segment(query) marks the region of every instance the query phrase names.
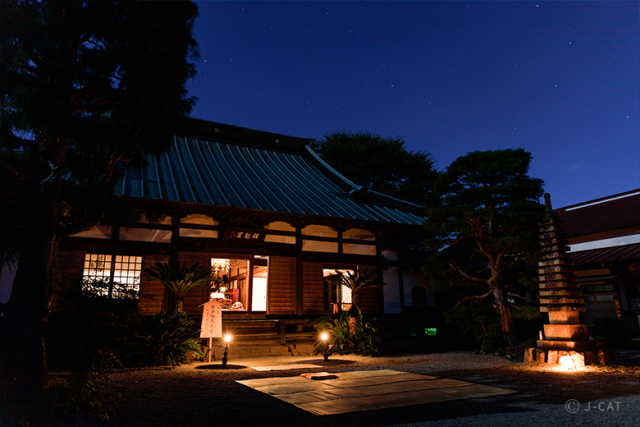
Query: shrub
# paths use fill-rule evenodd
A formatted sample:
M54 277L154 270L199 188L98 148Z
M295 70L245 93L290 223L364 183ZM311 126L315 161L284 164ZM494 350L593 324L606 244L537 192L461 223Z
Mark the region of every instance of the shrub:
M500 333L500 326L494 309L487 304L478 303L471 306L460 306L444 313L447 323L454 325L459 328L462 337L471 338L478 342L480 353L492 353L499 350L505 346Z
M369 319L364 315L359 307L354 307L348 311L341 311L334 317L326 317L319 320L315 327L317 330L327 332L329 336L329 353L348 354L353 353L361 355L370 355L378 353L379 335L379 327L374 321ZM318 343L315 349L316 353L323 353L323 343Z
M204 356L196 340L199 336L200 330L193 327L194 320L188 317L186 312L175 311L140 317L139 322L131 328L127 337L129 344L129 354L127 358L127 364L131 363L138 366L154 366L169 365L173 366L183 364L187 359L187 353L192 353L200 357Z
M472 338L478 343L480 353L492 353L505 350L507 346L503 338L499 321L492 306L485 302L479 302L473 305L457 307L444 313L446 322L457 327L464 338ZM524 305L518 308L512 308L511 310L515 325L517 325L519 338L524 341L536 340L538 331L542 328L542 318L539 311L539 307Z
M97 352L121 356L127 353L126 331L137 322L140 315L138 307L138 297L145 297L117 283L112 284L113 290L121 298L108 298L95 291L100 284L96 282L91 287L83 286L83 283L76 280L65 280L56 283L57 287L56 309L50 314L47 344L50 367L55 370L85 370L92 362Z
M114 413L122 396L111 388L110 374L118 363L117 358L112 354L98 351L88 365L83 369L74 370L67 381L52 385L48 392L48 405L51 409L51 418L93 418L100 417L108 420L108 415Z

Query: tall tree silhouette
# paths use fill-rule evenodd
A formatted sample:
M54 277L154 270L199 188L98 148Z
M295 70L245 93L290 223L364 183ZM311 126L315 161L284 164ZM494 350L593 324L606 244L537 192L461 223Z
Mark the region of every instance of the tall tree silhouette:
M142 152L157 154L168 148L182 117L190 112L195 99L187 97L186 81L195 74L192 62L199 52L191 30L198 11L192 2L149 2L126 0L3 0L0 4L0 185L0 230L1 254L19 262L12 292L1 321L0 376L5 390L14 390L17 396L32 397L32 393L48 383L44 341L49 305L52 263L60 239L99 224L111 202L119 165L137 161Z

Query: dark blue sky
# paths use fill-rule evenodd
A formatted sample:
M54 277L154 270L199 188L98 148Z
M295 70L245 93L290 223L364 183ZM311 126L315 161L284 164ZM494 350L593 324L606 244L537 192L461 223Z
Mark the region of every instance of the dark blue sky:
M195 32L202 54L197 63L198 76L189 84L190 94L200 98L192 117L301 137L318 138L337 130L363 130L387 136L401 136L410 150L432 152L440 170L468 151L523 147L534 155L529 175L543 179L555 208L640 188L640 2L517 1L435 2L354 2L326 1L232 2L202 1Z

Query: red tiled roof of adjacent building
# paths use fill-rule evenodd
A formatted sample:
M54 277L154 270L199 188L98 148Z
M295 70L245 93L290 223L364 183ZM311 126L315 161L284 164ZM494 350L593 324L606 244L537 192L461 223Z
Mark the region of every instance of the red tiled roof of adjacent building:
M628 260L640 258L640 244L632 244L628 245L603 248L577 252L571 252L569 253L574 264L587 264L605 262L620 260Z
M610 230L622 229L640 225L640 189L631 191L554 210L563 223L565 232L568 237L582 236Z

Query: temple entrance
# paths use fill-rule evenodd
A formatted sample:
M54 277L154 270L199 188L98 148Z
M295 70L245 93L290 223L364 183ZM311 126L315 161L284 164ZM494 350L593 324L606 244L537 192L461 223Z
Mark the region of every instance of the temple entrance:
M253 269L252 280L252 311L262 311L266 312L267 308L267 294L268 272L268 261L267 257L258 256L254 258L252 265Z
M268 257L257 256L251 259L217 258L211 258L212 277L213 277L210 298L221 301L223 311L241 312L245 311L266 311L267 286L268 278Z

